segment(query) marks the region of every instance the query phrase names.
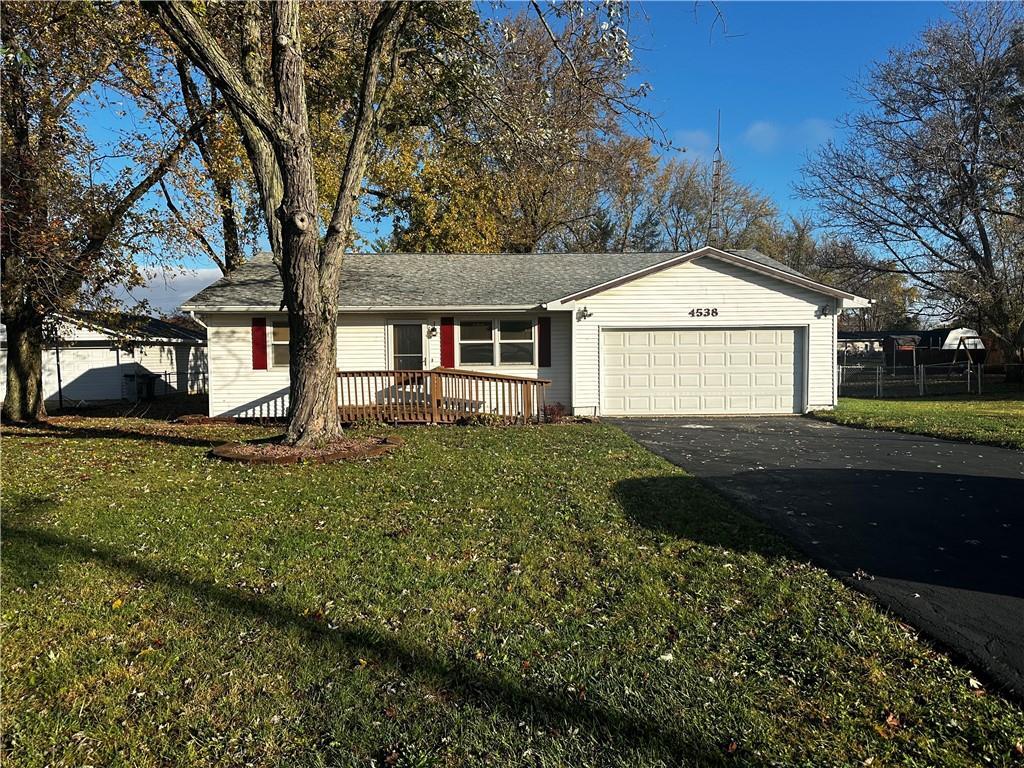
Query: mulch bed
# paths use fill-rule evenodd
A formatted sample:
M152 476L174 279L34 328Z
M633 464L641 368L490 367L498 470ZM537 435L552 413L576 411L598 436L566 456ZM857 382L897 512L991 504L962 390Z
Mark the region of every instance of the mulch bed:
M278 439L243 443L229 443L217 446L210 451L211 456L222 460L256 464L293 464L301 462L321 463L357 460L382 456L403 445L405 441L393 436L386 437L372 437L342 438L322 446L310 447L296 447L281 444Z

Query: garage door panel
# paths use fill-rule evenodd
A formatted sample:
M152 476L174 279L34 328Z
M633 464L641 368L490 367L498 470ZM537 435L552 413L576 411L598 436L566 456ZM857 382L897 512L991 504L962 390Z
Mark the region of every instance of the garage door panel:
M665 414L791 413L801 411L798 334L795 329L673 329L654 328L604 332L602 336L602 412L608 415Z
M634 412L653 412L651 398L644 396L633 396L626 399L627 408Z
M724 394L719 395L706 395L702 397L703 411L710 413L722 413L726 412L726 398Z
M624 348L624 333L613 331L605 331L602 342L606 350L619 349Z

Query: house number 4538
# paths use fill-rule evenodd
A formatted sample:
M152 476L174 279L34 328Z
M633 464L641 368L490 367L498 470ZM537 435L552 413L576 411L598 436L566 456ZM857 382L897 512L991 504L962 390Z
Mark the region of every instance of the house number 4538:
M690 317L717 317L719 313L718 307L712 308L697 308L691 309L688 313Z

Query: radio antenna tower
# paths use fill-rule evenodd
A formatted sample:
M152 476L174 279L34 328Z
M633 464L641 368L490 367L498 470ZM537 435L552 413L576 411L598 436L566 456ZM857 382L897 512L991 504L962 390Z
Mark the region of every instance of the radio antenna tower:
M712 166L711 200L708 233L707 240L709 245L716 247L721 247L721 224L720 217L722 174L723 158L720 146L721 124L721 112L719 108L716 144L716 148L713 155Z

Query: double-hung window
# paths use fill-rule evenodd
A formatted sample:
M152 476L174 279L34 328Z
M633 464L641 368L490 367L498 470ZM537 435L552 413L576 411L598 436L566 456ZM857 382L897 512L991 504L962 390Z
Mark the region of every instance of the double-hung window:
M460 322L460 333L459 356L461 365L514 366L529 366L534 364L536 351L535 324L533 320L504 320L466 320Z
M495 365L493 323L488 320L484 321L461 321L460 326L460 364Z
M271 339L271 359L273 367L288 367L290 360L289 348L290 332L287 320L281 321L273 321Z
M532 365L534 361L534 324L532 320L500 320L498 324L499 328L498 340L499 356L499 365Z

